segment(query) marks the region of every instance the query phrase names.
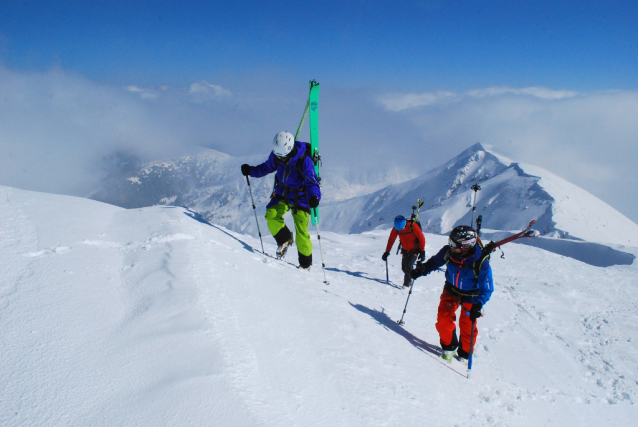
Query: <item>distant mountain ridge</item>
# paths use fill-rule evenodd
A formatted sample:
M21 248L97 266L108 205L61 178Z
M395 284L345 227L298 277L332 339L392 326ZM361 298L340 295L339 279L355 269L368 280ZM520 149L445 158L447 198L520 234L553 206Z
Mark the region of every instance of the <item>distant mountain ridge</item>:
M364 231L391 227L394 216L401 214L407 217L419 197L424 203L419 219L425 232L443 234L450 231L455 225L470 224L472 217L472 205L474 194L471 185L480 184L481 190L476 193L476 209L474 220L482 214L483 228L494 230L518 230L525 227L532 219L536 221L535 228L545 236L621 244L635 244L638 240L638 225L599 199L565 180L541 168L514 162L481 144L477 143L446 163L412 180L399 184L392 185L371 194L327 206L322 211L323 228L344 233L360 233Z
M212 149L196 148L190 154L174 159L148 162L138 165L128 159L121 159L119 169L113 172L89 198L129 209L157 205L185 206L197 212L207 220L235 231L256 234L256 226L246 179L240 172L240 166L245 163L255 166L265 161L268 157L269 153L240 157L234 157ZM344 171L331 171L323 181L323 194L322 203L347 199L369 193L385 187L390 183L403 182L412 176L400 174L399 168L370 177L362 177L359 182L352 182L345 175ZM258 215L262 218L273 190L274 174L264 178L250 180Z
M541 168L512 161L479 142L442 165L422 175L407 181L391 174L354 184L335 174L324 174L321 214L322 229L343 233L357 233L391 226L394 217L399 214L407 216L418 198L425 202L419 218L425 232L445 235L457 224L469 224L472 218L473 184L479 184L482 188L476 195L476 217L482 214L484 230L519 230L535 219L537 228L544 236L607 243L635 245L638 240L638 226L613 208L580 188ZM199 213L209 221L239 232L256 234L256 226L246 180L239 171L241 163L256 165L267 159L267 153L237 158L211 149L198 149L189 155L171 160L149 162L138 167L130 167L110 177L90 198L126 208L136 208L155 205L185 206ZM266 178L250 180L258 215L262 221L273 187L273 175Z

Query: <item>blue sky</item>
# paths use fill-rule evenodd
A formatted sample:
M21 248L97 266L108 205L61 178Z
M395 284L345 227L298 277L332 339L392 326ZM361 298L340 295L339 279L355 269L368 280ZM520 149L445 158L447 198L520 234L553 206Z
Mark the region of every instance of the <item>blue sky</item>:
M157 1L131 0L3 1L0 16L0 142L0 184L61 193L86 194L99 178L100 162L119 150L152 160L177 155L187 146L202 145L236 155L268 152L272 136L279 131L296 129L307 95L308 80L317 79L321 84L320 132L325 169L340 168L354 181L381 180L399 170L413 177L443 163L478 141L515 160L541 166L589 191L638 222L638 176L633 165L638 158L638 52L638 3L630 1L501 1L497 0L331 1Z
M461 89L498 85L550 87L575 90L636 89L638 62L638 5L631 1L499 1L495 0L333 1L300 2L296 1L171 1L109 0L53 1L6 1L0 19L3 63L14 69L45 69L55 64L98 81L147 85L184 85L198 80L269 69L279 70L291 78L315 78L344 85L379 85L408 90Z

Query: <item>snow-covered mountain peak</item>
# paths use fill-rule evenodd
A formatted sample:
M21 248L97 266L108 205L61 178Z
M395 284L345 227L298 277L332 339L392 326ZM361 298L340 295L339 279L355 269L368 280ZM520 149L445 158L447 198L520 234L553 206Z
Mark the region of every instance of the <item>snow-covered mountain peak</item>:
M372 194L329 206L324 211L325 228L336 231L354 233L391 226L392 220L398 214L408 215L418 198L425 202L419 218L424 230L433 233L448 233L455 225L472 223L481 214L484 228L495 230L517 230L525 227L530 221L535 220L537 229L548 236L590 241L632 245L638 241L638 226L613 208L575 185L541 168L515 162L497 153L493 148L477 143L442 165L410 181L390 186ZM477 183L481 189L475 193L471 187Z
M457 224L470 224L478 215L482 216L484 228L494 230L518 230L535 220L537 229L547 236L590 241L632 245L638 241L638 226L599 199L559 177L538 167L514 162L486 144L476 143L450 160L422 175L407 181L399 175L386 174L365 179L362 183L354 184L334 170L330 173L323 171L322 223L325 230L354 233L390 226L396 214L409 215L418 198L424 202L420 218L424 230L431 233L447 233ZM256 226L246 180L239 171L241 163L256 165L267 159L267 153L243 157L233 157L215 150L200 148L178 159L150 162L112 177L92 198L127 208L135 208L160 204L186 206L201 214L208 220L236 231L256 233ZM250 180L259 217L262 217L272 192L273 177ZM476 183L482 188L476 193L471 189ZM473 215L472 207L475 202L476 210Z

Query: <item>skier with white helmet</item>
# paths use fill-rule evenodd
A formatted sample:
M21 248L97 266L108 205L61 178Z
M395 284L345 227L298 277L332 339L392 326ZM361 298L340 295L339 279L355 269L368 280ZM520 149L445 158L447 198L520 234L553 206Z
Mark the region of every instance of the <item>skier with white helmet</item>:
M267 208L265 217L269 229L278 244L277 257L283 257L294 241L292 233L285 223L283 217L285 213L291 210L295 226L299 264L300 268L309 270L312 263L312 245L308 228L310 209L318 207L321 197L321 192L313 162L311 158L309 145L303 142L295 141L293 135L288 132L279 132L273 139L273 149L266 162L254 167L245 164L240 167L243 175L258 178L276 172L274 190Z

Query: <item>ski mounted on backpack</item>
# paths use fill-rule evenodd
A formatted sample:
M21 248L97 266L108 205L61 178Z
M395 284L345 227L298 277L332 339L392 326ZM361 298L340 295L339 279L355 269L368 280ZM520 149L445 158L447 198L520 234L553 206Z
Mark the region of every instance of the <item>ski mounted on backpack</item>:
M306 118L309 117L310 137L309 151L308 151L313 163L318 182L321 186L321 179L319 169L321 162L321 157L319 151L318 124L318 103L320 84L315 80L311 80L308 100L301 120L295 135L295 140L298 140L302 128ZM312 225L316 225L319 221L319 207L311 209L311 213Z
M321 187L321 179L319 169L321 162L321 157L319 151L318 126L318 109L319 105L318 101L319 97L320 84L314 79L309 82L310 86L308 100L294 139L297 140L307 116L309 116L310 138L310 147L309 156L313 162L318 183ZM324 279L324 284L329 285L325 272L325 264L323 258L323 253L321 245L321 240L319 228L319 207L310 208L311 219L312 225L316 225Z
M529 224L525 229L518 233L496 242L492 241L485 245L478 239L477 244L481 249L482 251L481 255L478 260L474 261L471 265L467 265L454 260L451 256L449 249L445 255L445 263L451 262L458 264L463 268L472 269L476 278L478 278L483 264L485 260L489 260L491 256L491 253L501 246L509 242L522 238L530 237L529 238L537 237L540 233L536 230L531 229L532 225L537 221L533 220ZM504 258L503 254L500 258Z
M476 204L477 192L481 190L481 187L477 184L479 183L475 183L471 188L471 189L474 193L473 201L472 206L472 218L470 224L470 225L473 224L474 220L474 213L476 210Z
M423 203L420 198L416 200L418 201L416 206L412 206L412 212L410 220L411 221L411 225L410 226L412 231L413 224L416 223L421 227L421 225L418 219L421 207L424 205L424 201ZM415 215L415 211L416 209L416 213Z
M497 242L491 241L483 247L483 251L488 254L492 253L498 248L503 245L509 242L522 238L533 238L539 236L540 232L531 228L537 222L533 219L526 228L520 232L510 236Z
M476 221L476 231L479 238L481 234L482 220L482 215L479 215Z

